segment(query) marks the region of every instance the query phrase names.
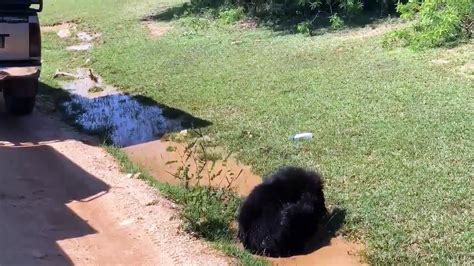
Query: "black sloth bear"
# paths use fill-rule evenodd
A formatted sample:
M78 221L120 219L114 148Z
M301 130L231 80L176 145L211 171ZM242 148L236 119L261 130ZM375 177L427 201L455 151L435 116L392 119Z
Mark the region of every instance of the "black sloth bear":
M238 217L239 229L238 236L245 248L256 254L274 257L286 257L306 253L307 244L315 237L328 213L325 204L323 189L323 183L321 177L315 172L295 167L287 167L281 169L272 175L254 189L242 205Z

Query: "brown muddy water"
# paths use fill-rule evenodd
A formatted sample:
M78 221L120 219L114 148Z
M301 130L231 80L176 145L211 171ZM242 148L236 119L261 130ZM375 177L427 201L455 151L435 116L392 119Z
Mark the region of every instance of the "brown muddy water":
M162 108L157 105L144 104L132 97L121 93L111 86L104 84L99 76L94 76L91 71L81 69L68 76L74 79L61 82L63 88L71 93L71 100L64 104L65 111L69 116L74 117L76 123L87 131L97 131L106 130L112 143L122 148L132 161L140 166L159 181L174 184L182 182L176 175L183 166L189 168L190 183L230 188L241 196L247 196L254 187L262 182L261 177L253 173L250 167L240 163L231 156L224 160L225 156L213 156L213 162L202 159L210 157L204 156L196 150L189 153L184 144L160 139L163 134L171 132L177 132L183 128L179 119L171 120L164 116ZM286 258L268 258L273 265L289 266L294 265L362 265L359 254L363 247L345 240L341 237L336 237L331 239L330 243L307 255L297 256ZM212 154L222 152L215 148L211 148ZM197 180L196 176L202 177Z
M204 168L201 172L202 179L199 181L201 185L210 185L216 187L229 187L242 196L248 195L253 188L261 182L261 178L253 173L249 167L238 162L232 159L215 161L215 163L211 162L202 167L194 161L199 161L198 155L194 154L190 158L186 158L185 148L184 144L168 141L159 140L133 146L127 147L123 149L132 161L138 164L144 168L154 177L163 182L174 184L179 184L180 180L175 177L179 167L185 165L189 166L191 174L196 173L199 169ZM191 184L196 184L198 180L191 180Z
M364 265L358 255L362 249L362 246L354 243L348 242L341 237L336 237L331 240L330 244L319 249L307 255L295 256L287 258L283 258L269 259L272 265L279 266L313 265L330 266L339 265L337 266Z

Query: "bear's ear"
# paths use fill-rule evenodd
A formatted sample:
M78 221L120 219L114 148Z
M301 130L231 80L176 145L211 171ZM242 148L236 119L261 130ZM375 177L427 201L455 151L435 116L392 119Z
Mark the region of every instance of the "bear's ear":
M305 172L305 176L308 181L306 182L311 182L320 188L323 189L324 185L324 182L321 175L317 172L312 170L306 170Z

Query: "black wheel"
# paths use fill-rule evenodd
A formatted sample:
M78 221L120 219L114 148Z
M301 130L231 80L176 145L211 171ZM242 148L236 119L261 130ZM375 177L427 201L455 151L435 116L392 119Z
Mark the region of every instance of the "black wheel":
M32 113L35 105L36 99L36 97L17 97L6 95L4 93L4 96L6 108L8 112L9 113L13 115L28 115Z
M5 106L8 113L21 116L31 114L34 110L38 88L38 78L19 78L15 79L7 80L2 82L3 90L3 94L5 102Z

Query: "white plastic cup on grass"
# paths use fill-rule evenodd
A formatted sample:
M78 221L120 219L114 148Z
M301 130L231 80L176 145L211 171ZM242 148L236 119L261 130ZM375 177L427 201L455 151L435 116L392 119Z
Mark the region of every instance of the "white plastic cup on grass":
M306 132L304 133L300 133L295 135L291 137L290 136L290 140L295 141L307 140L311 140L313 137L313 133Z

